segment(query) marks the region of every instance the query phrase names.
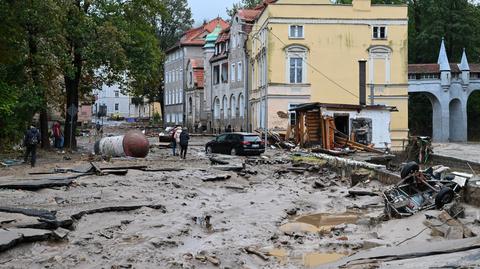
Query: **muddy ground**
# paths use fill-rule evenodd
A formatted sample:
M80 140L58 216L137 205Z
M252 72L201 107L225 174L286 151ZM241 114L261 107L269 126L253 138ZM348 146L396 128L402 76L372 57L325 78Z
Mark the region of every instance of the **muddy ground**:
M58 220L71 219L72 215L96 208L143 205L140 209L87 214L75 219L67 236L63 239L23 243L0 253L0 268L276 268L316 268L349 255L380 246L389 246L446 241L442 236L433 236L423 223L428 212L422 212L409 218L384 221L384 202L380 196L347 196L351 186L349 178L342 178L315 158L294 156L284 151L271 149L262 157L247 161L247 172L222 171L222 166L212 165L202 146L208 138L194 137L186 161L170 155L172 150L153 148L146 160L113 159L108 162L98 162L101 166L145 165L151 168L178 168L179 171L157 172L131 170L125 175L86 176L76 179L70 186L47 188L35 191L0 189L0 206L54 210ZM375 261L358 268L420 268L454 266L480 268L480 249L466 249L460 252L386 261ZM24 165L0 169L1 181L27 177L29 172L50 170L55 167L72 167L88 165L88 138L82 141L83 152L75 154L41 153L38 168L32 169ZM476 234L480 233L480 209L464 205L466 209L462 221ZM374 180L358 184L355 188L378 192L388 187ZM308 162L312 164L309 169L289 170L293 162ZM232 165L241 165L246 161L246 157L224 158ZM225 180L203 182L218 175L231 177Z

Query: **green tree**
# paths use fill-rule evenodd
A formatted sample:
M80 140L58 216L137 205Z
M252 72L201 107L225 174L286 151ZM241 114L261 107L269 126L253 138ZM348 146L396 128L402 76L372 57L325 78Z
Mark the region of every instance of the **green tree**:
M160 18L157 28L157 36L161 50L165 51L179 41L183 33L191 28L194 22L192 18L192 13L187 1L188 0L162 0L161 2L164 6L166 11L164 16ZM162 115L164 115L164 87L163 83L164 79L164 74L163 65L162 63L158 77L160 80L155 89L155 91L150 91L147 95L149 100L157 99L161 105Z
M87 1L72 1L58 0L66 15L63 24L63 37L65 41L63 50L59 56L63 61L62 68L66 93L66 107L79 107L79 97L104 83L117 83L134 94L139 95L159 84L159 78L161 67L162 54L156 38L156 28L160 17L164 15L164 8L162 3L154 0L124 1L105 0ZM71 117L67 109L65 129L65 141L67 147L75 148L75 138L77 117L76 113Z

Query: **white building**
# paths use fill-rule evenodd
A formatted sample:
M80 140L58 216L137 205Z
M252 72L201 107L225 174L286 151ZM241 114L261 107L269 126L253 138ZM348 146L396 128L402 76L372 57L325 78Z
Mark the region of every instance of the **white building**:
M132 98L130 95L122 93L122 92L118 84L114 84L110 86L104 84L101 90L94 90L95 99L95 103L92 108L93 118L95 118L100 109L102 105L106 105L106 117L118 117L128 119L144 118L152 116L150 113L150 107L148 104L148 100L144 98L143 100L143 104L135 104L135 98Z

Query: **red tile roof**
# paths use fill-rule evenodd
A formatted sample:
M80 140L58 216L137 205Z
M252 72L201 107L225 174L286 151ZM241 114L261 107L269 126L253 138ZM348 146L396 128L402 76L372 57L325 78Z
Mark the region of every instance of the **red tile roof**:
M438 64L409 64L408 71L409 74L430 74L439 73L440 69ZM469 64L471 73L479 73L480 71L480 64ZM457 63L450 63L450 68L452 73L461 73Z
M242 20L249 21L254 21L261 12L263 10L259 9L242 9L238 11L238 15Z
M180 41L171 48L168 49L167 52L181 45L201 46L205 44L205 36L210 33L215 29L217 25L220 25L222 29L226 29L230 25L221 18L216 18L206 23L199 27L193 28L185 32L180 39Z
M225 42L230 39L230 27L225 28L227 29L222 30L222 31L218 37L216 41L216 43L220 43Z

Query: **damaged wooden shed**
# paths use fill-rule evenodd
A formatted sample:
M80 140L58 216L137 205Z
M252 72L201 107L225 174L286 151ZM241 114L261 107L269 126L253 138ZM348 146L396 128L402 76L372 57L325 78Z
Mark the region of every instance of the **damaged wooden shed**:
M383 149L390 148L391 144L390 129L391 113L398 111L396 107L381 105L363 105L341 104L313 103L305 103L290 110L295 112L295 142L302 147L319 146L325 149L330 150L335 148L351 146L352 147L364 145L371 148Z

